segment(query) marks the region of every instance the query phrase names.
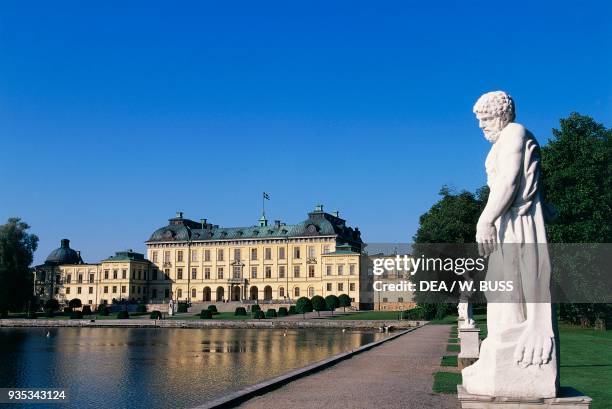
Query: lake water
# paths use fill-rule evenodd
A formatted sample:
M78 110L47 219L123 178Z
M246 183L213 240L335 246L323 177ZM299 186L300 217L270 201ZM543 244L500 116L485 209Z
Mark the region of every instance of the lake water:
M69 388L70 402L64 405L46 405L50 407L119 407L148 408L191 407L236 390L374 341L385 336L377 332L349 331L343 333L338 329L288 330L284 337L283 330L265 329L165 329L115 328L35 328L13 329L1 328L0 333L0 387L33 388ZM30 408L42 406L28 404L22 406Z

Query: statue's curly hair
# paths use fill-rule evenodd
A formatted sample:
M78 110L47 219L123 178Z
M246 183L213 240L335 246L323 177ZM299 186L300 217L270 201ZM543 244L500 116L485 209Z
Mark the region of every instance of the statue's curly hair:
M511 96L503 91L494 91L483 94L476 103L473 108L473 112L476 114L489 114L495 116L506 116L511 123L515 118L515 105Z

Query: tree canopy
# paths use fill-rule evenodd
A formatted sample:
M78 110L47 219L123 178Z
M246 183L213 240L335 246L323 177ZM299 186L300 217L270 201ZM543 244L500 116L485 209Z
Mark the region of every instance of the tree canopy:
M612 241L612 175L610 158L612 130L605 127L588 116L572 113L566 118L560 120L560 128L552 130L553 138L541 149L542 169L542 182L546 201L553 205L558 215L557 220L547 226L547 234L550 242L565 243L608 243Z
M33 254L38 245L38 236L28 233L29 225L17 218L9 218L6 224L0 226L0 313L12 310L22 310L26 307L28 300L32 300L33 288L32 277L30 266L33 260Z

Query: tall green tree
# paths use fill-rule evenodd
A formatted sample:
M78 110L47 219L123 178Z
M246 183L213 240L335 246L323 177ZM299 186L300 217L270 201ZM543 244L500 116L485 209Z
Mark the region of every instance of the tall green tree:
M486 203L488 196L488 187L482 187L474 193L465 190L457 193L445 186L439 192L441 198L424 214L419 218L419 227L413 239L414 243L412 251L415 257L424 256L431 259L439 258L443 259L452 258L477 257L476 246L464 246L475 242L477 221ZM464 279L453 272L433 270L424 271L420 270L409 278L416 284L417 290L414 295L414 300L421 305L433 303L443 311L448 311L444 303L455 303L458 295L457 288L453 293L445 292L419 291L420 281L444 281L450 290L453 281Z
M33 288L32 277L30 266L32 264L34 251L37 249L38 239L36 235L28 233L29 225L17 218L9 218L6 224L0 226L0 313L23 310L27 305L28 300L32 300Z
M588 116L572 113L568 117L560 120L560 128L552 130L553 138L541 149L542 167L542 179L546 201L552 204L558 214L557 221L547 226L547 234L550 242L563 243L612 243L612 163L610 159L612 129L608 129Z
M444 186L439 192L441 199L437 202L424 214L420 217L418 230L413 238L414 243L475 243L476 225L481 212L484 208L488 195L488 187L482 187L474 193L465 190L455 194L450 188Z

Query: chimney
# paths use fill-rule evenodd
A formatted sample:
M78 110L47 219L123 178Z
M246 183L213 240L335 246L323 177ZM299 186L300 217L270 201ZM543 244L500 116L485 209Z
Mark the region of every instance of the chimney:
M177 211L176 214L176 218L183 218L183 212L179 211Z
M201 228L204 229L205 229L205 228L207 224L207 219L205 218L201 218L203 219L200 219L201 224Z
M323 212L323 205L321 204L317 204L315 207L315 212Z
M62 239L61 242L61 247L64 248L69 248L69 244L70 240L68 239Z
M275 228L279 228L281 225L281 220L274 220L274 224Z
M334 215L332 216L339 217L339 211L336 210L336 212L335 210L332 214Z

